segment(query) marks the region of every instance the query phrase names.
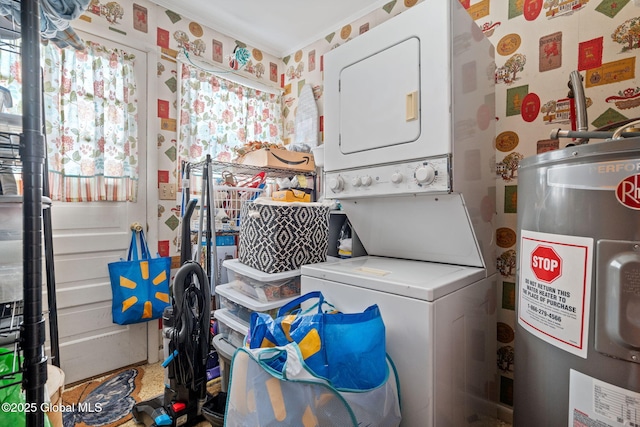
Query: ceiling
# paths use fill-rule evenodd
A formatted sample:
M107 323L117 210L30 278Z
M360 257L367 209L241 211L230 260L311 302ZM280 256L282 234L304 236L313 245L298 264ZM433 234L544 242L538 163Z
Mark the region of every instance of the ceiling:
M388 2L389 0L233 0L150 0L155 3L209 28L280 58L284 57L320 39L363 16Z

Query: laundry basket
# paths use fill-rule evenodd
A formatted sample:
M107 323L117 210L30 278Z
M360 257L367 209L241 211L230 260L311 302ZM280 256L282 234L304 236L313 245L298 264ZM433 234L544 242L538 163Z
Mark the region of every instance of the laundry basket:
M263 192L263 188L234 187L226 186L214 186L212 194L215 216L215 231L240 231L240 213L242 204L247 201L255 200Z
M341 390L334 388L330 382L312 373L302 359L301 351L295 342L285 346L253 349L242 347L237 349L232 358L225 416L225 427L240 427L250 425L274 425L290 427L307 426L344 426L397 427L401 419L397 378L393 364L387 359L388 374L383 383L376 387L366 390ZM269 361L276 359L286 361L276 367L271 365Z

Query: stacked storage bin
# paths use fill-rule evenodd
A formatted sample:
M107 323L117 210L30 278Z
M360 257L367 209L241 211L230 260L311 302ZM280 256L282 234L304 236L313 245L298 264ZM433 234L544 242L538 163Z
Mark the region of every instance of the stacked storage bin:
M227 272L229 283L216 286L216 292L221 306L213 313L218 325L218 336L214 337L214 344L220 359L222 390L226 391L229 375L228 366L236 348L242 345L248 332L251 313L255 311L276 315L279 308L300 295L300 269L302 265L324 262L327 258L329 206L318 203L289 203L258 199L241 205L238 259L226 260L222 263Z
M236 347L242 346L248 331L251 313L258 312L267 313L275 317L279 308L300 294L300 269L281 273L265 273L241 263L236 259L223 261L223 266L226 267L229 280L227 284L217 286L216 290L220 303L220 308L214 312L214 316L218 321L218 333Z
M213 312L218 326L218 333L214 339L214 346L219 353L222 388L225 392L229 377L229 370L231 358L237 347L242 346L249 329L250 316L252 312L268 313L275 318L279 308L300 295L300 269L279 273L266 273L241 263L238 259L228 259L223 262L222 266L226 268L229 282L216 287L216 293L221 307Z

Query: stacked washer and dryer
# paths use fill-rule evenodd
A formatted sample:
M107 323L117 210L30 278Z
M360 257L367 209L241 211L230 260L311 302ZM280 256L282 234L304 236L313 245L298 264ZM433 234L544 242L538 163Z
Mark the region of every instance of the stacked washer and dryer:
M372 304L378 304L385 322L387 351L396 365L400 382L402 427L490 425L496 414L495 391L496 259L494 219L495 205L494 48L458 1L427 1L416 6L324 55L325 197L339 200L368 255L329 263L302 266L302 293L320 290L331 303L344 312L360 311Z

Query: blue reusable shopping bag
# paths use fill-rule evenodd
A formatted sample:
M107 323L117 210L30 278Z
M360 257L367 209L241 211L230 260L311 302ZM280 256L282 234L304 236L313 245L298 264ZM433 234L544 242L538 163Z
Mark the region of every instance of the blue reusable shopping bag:
M140 258L138 254L136 233L133 229L127 260L122 260L108 264L112 293L112 317L114 323L122 325L137 323L159 318L162 316L164 309L170 305L169 291L171 257L151 257L143 231L139 230L140 250Z
M326 303L321 292L308 293L292 301L280 308L276 320L264 313L252 312L249 333L247 341L251 349L286 345L292 342L297 343L305 363L314 374L328 380L334 388L341 390L364 390L376 387L385 381L387 373L385 337L385 328L378 305L373 305L358 313L342 313L335 310L330 304ZM318 302L305 312L300 311L297 307L304 302L314 299ZM270 362L276 370L280 369L279 363L285 363L275 358ZM326 306L331 307L325 311Z

